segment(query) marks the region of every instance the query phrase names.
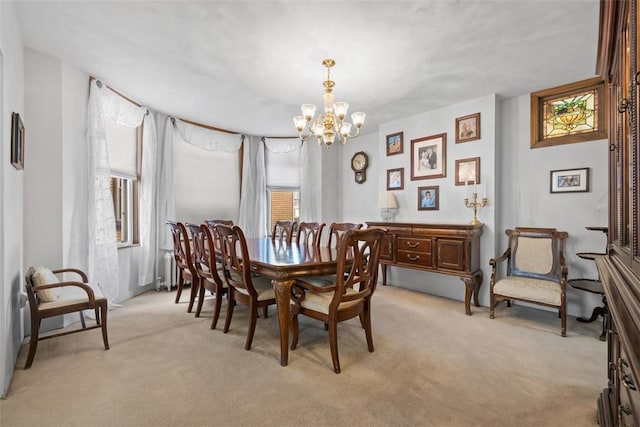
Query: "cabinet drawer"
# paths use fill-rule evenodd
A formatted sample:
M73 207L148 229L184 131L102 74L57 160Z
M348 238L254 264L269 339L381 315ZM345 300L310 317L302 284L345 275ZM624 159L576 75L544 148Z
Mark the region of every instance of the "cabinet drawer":
M402 250L398 250L398 256L397 263L411 265L427 267L432 267L432 252L421 252Z
M398 250L401 251L424 252L431 252L431 239L427 238L418 238L404 237L398 236Z

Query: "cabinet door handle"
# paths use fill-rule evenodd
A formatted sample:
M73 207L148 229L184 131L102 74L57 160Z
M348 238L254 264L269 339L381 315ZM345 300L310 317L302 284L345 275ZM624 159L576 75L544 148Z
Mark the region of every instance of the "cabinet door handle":
M419 255L414 257L411 257L413 256L407 254L407 259L409 259L411 261L417 261L421 258L420 257Z
M415 248L419 246L419 242L415 243L409 242L407 242L407 246L412 247L410 248Z
M619 405L618 406L618 410L626 415L630 415L632 411L628 404L623 405L621 404Z
M622 385L626 388L633 391L637 390L637 389L634 382L633 381L628 375L624 374L621 379Z

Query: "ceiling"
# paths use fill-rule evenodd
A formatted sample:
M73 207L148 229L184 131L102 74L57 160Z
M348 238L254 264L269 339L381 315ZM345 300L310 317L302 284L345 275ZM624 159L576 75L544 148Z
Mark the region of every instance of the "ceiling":
M494 93L505 99L595 76L597 50L599 0L556 0L318 1L93 1L18 0L16 6L25 47L57 57L101 79L116 90L152 109L208 125L257 136L294 136L292 117L300 114L301 103L321 104L326 70L321 63L326 56L337 60L331 74L336 100L348 101L351 111L367 112L363 133L375 132L379 124Z

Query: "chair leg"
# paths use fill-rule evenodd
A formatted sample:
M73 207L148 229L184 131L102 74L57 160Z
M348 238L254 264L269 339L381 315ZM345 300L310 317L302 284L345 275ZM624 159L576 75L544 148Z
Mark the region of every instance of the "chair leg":
M297 346L299 337L299 332L298 315L296 314L292 314L291 316L290 323L292 338L292 342L290 348L291 350L295 350Z
M195 317L200 317L201 310L202 310L206 290L204 287L202 279L198 281L200 282L198 296L198 301L196 309Z
M268 318L268 305L265 305L263 308L263 316L264 318Z
M111 347L109 347L107 331L107 317L108 307L108 303L105 299L104 304L101 305L100 310L101 313L99 317L101 322L101 326L103 341L105 349L106 350L107 350Z
M81 311L79 312L81 324L83 329L87 328L86 327L86 324L83 312ZM97 308L96 310L96 320L99 321L99 319L97 313Z
M258 314L258 309L252 301L249 308L250 309L249 328L248 332L245 346L245 350L251 350L252 341L254 336L257 320Z
M340 366L338 353L337 332L337 321L333 320L329 320L329 334L330 346L333 364L334 372L338 374L340 373Z
M192 312L194 303L195 303L195 299L198 294L199 286L199 282L196 278L192 278L191 285L190 297L187 312L190 313Z
M231 294L232 292L230 288L229 290L229 300L227 306L227 311L224 328L223 327L223 332L226 333L228 332L233 313L234 308L235 304L235 300Z
M566 309L561 309L560 316L561 314L561 335L562 337L566 337Z
M218 321L221 308L222 299L223 297L223 290L222 286L217 285L216 288L215 303L214 314L212 319L211 328L209 329L215 329Z
M184 285L184 279L182 275L183 274L178 273L179 275L177 288L177 292L175 300L176 305L179 302Z
M368 351L373 353L374 349L372 338L371 321L370 312L371 311L367 310L360 315L361 319L364 323L363 328L365 329L365 333L367 342Z
M27 360L25 365L25 369L29 369L33 362L37 348L38 343L40 320L34 321L36 319L32 319L31 329L31 333L29 349Z

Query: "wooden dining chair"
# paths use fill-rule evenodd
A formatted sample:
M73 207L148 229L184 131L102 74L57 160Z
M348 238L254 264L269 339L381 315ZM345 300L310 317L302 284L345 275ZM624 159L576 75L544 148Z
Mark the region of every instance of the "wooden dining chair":
M228 286L229 298L224 328L224 333L228 333L234 309L235 303L239 302L249 308L249 326L244 350L250 350L258 316L258 308L276 304L274 289L270 279L265 277L252 275L245 236L240 227L217 224L214 228L220 237L223 272L223 276Z
M292 289L292 298L293 302L291 318L292 339L291 350L295 349L298 343L299 332L298 315L302 314L319 320L328 325L331 354L335 373L341 373L338 352L337 323L359 316L361 326L364 328L369 352L374 352L371 327L371 299L376 288L381 241L385 233L383 229L374 227L361 230L354 229L346 231L340 241L337 258L338 265L334 284L318 287L307 285L302 282L296 282Z
M188 237L186 228L184 224L180 222L174 222L168 221L167 223L170 225L174 244L174 256L178 273L177 294L175 300L176 305L179 302L185 283L191 284L191 290L187 312L191 312L198 292L199 284L199 277L193 263L191 245Z
M296 242L298 246L303 245L316 247L320 246L323 228L325 227L325 223L309 222L301 222L298 227L296 235Z
M285 243L289 246L291 244L295 228L296 223L293 221L276 221L273 227L272 234L272 241L274 242Z
M206 224L202 224L201 228L205 236L205 258L210 277L205 278L205 288L211 291L215 294L215 307L211 325L211 329L215 329L219 318L223 296L226 294L228 299L228 286L222 277L223 273L223 269L221 261L220 243L220 239L214 227Z
M204 223L213 229L213 227L217 224L221 224L233 226L234 224L232 220L212 219L210 220L205 220Z

